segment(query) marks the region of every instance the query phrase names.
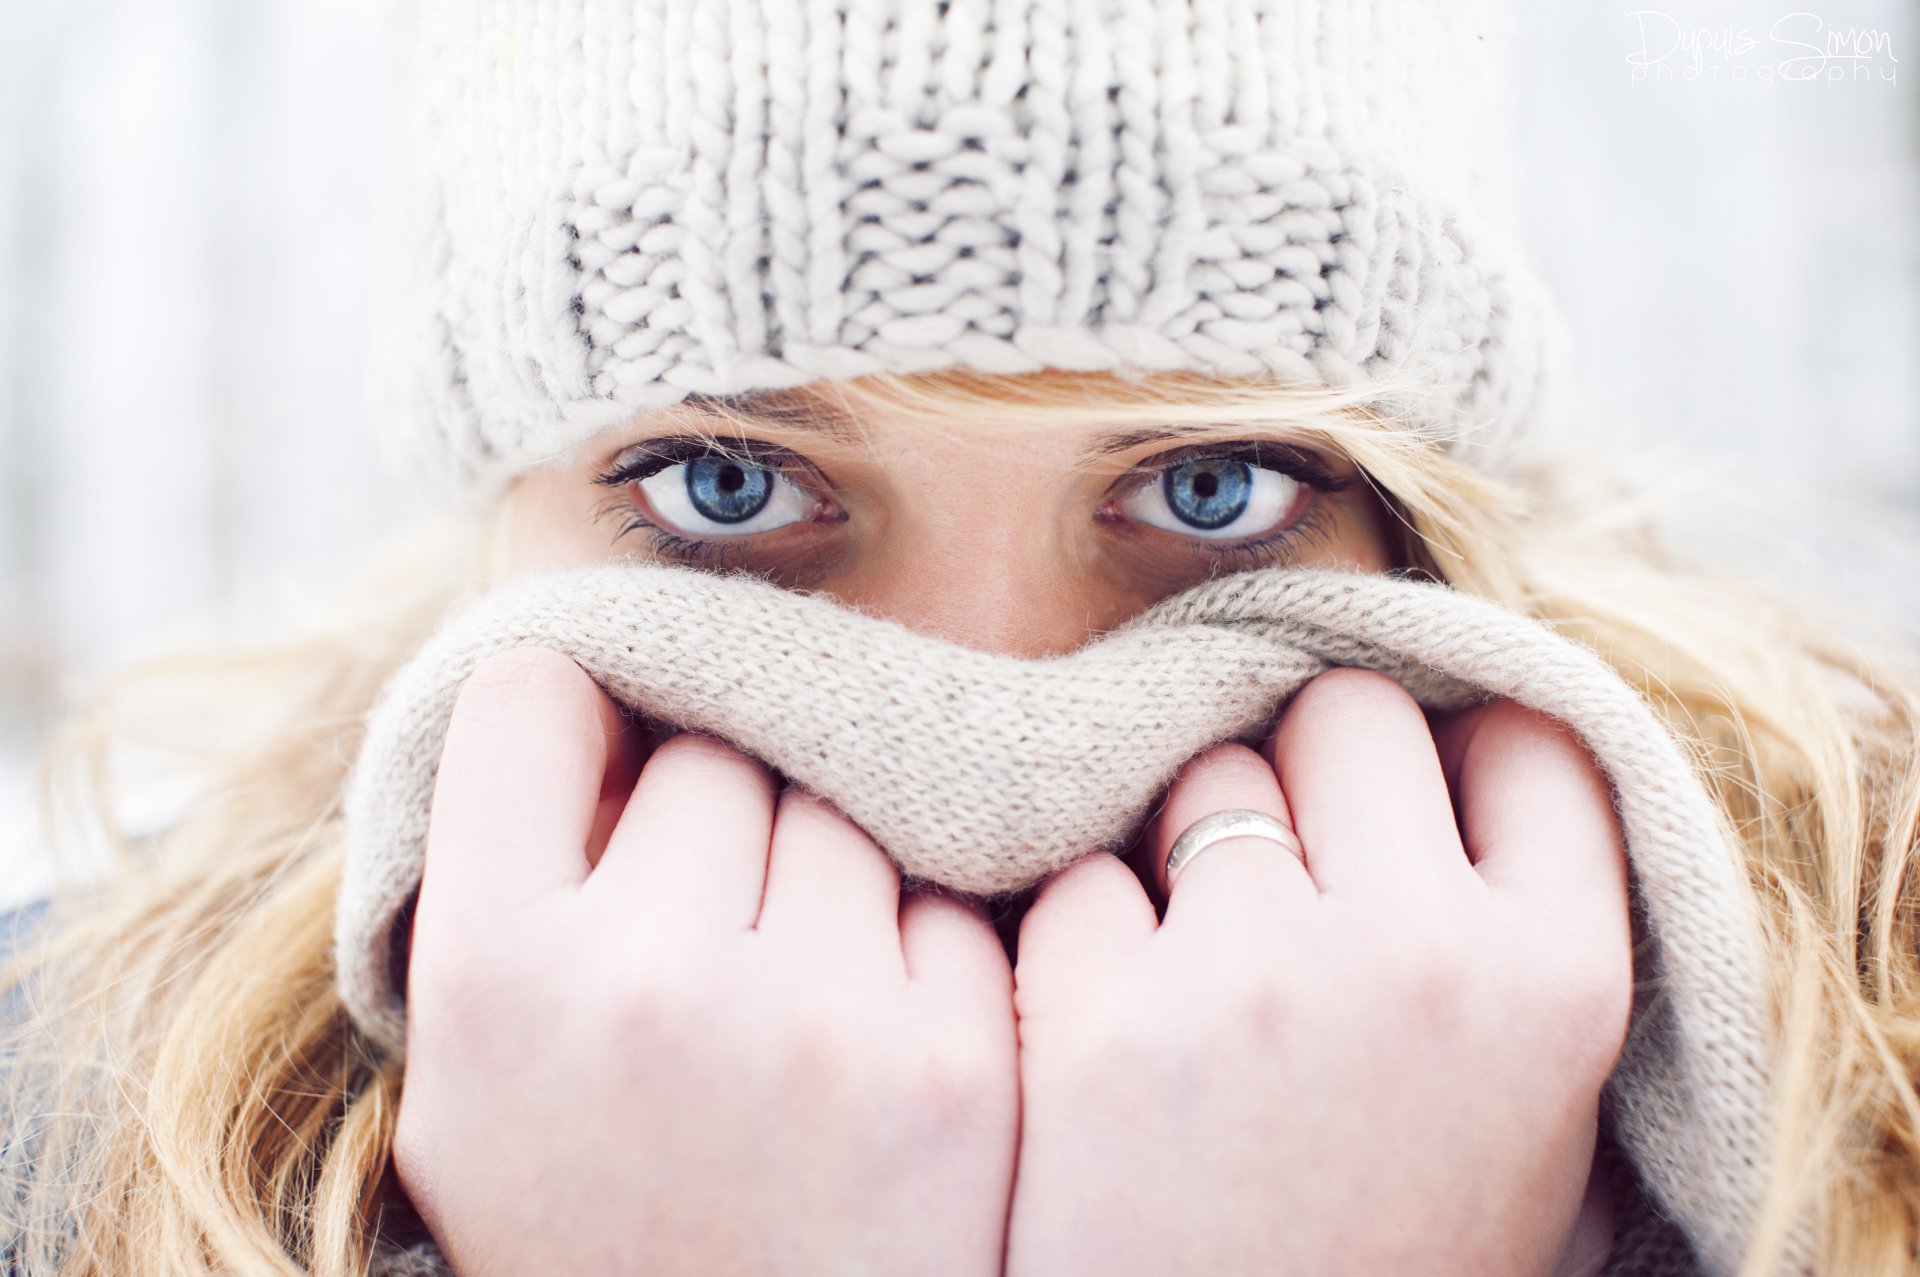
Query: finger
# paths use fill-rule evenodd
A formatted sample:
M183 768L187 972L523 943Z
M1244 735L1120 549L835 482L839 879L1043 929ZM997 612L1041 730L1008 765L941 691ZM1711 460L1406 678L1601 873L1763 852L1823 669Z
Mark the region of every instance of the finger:
M1143 948L1157 928L1156 910L1141 883L1120 859L1105 852L1085 856L1043 882L1021 922L1017 943L1016 980L1022 972L1052 972L1070 969L1104 969Z
M1379 672L1341 667L1314 678L1287 704L1270 743L1270 754L1320 890L1326 893L1400 894L1432 890L1466 867L1451 800L1424 713L1405 689Z
M1189 763L1171 788L1161 810L1149 827L1147 843L1157 891L1168 901L1163 928L1217 927L1232 920L1271 925L1275 910L1310 902L1318 892L1305 864L1290 848L1263 837L1232 837L1208 845L1183 867L1176 883L1169 887L1166 861L1180 835L1205 816L1228 810L1253 810L1291 827L1290 810L1270 764L1247 746L1232 743L1215 746Z
M601 861L589 880L589 890L617 898L636 920L655 928L716 932L748 930L755 924L765 884L774 807L774 784L766 767L716 738L684 732L663 743L647 761Z
M1466 846L1481 878L1488 886L1540 900L1545 905L1585 913L1589 906L1606 905L1623 918L1628 890L1625 844L1617 822L1611 785L1575 732L1558 721L1511 701L1499 701L1448 716L1435 726L1435 742L1457 804Z
M899 935L908 978L960 1004L962 1010L982 1022L995 1018L1004 1019L1011 1029L1012 970L985 910L975 903L940 891L915 890L905 893L899 912Z
M789 788L778 797L765 895L756 929L766 935L791 937L815 951L835 951L865 960L884 953L904 968L899 939L900 874L891 860L864 832L824 800L801 789Z
M578 886L588 874L586 847L595 824L608 756L627 727L616 706L575 662L554 650L518 647L483 660L461 687L450 719L432 797L421 896L424 916L443 909L484 915L543 894Z

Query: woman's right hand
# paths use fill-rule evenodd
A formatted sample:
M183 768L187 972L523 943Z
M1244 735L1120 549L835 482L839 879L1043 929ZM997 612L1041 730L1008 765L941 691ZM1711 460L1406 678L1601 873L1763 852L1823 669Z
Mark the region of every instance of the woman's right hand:
M410 965L407 1075L393 1146L398 1177L461 1277L538 1272L594 1274L905 1272L975 1276L998 1273L1018 1135L1017 1067L1009 966L989 922L951 897L902 893L897 870L866 836L827 804L794 791L777 794L765 768L708 737L676 736L648 757L628 800L621 774L638 764L614 706L574 662L549 650L524 648L487 660L460 692L439 771Z

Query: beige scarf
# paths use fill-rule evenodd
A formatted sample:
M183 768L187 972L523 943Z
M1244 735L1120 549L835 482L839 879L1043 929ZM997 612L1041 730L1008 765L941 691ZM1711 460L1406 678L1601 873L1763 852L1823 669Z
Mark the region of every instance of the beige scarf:
M1186 760L1218 740L1254 740L1296 688L1329 666L1361 666L1387 673L1432 710L1509 697L1573 727L1611 779L1633 869L1640 987L1633 1029L1607 1095L1613 1135L1652 1196L1639 1209L1677 1222L1699 1265L1672 1251L1630 1262L1617 1245L1614 1273L1732 1272L1756 1219L1769 1161L1769 1021L1756 928L1733 841L1676 742L1645 702L1591 651L1529 618L1439 585L1354 573L1273 569L1218 578L1170 598L1074 653L1035 661L982 653L752 578L625 563L524 580L487 596L449 622L394 679L374 712L347 799L351 846L337 923L339 978L347 1007L374 1044L396 1054L405 1046L400 921L419 882L434 774L457 689L484 656L516 645L542 645L569 654L617 700L669 725L718 735L835 803L894 857L904 873L972 893L1022 889L1091 850L1124 845ZM389 1256L388 1273L434 1270L423 1255ZM1802 1228L1789 1271L1807 1271L1808 1233ZM1623 1236L1642 1235L1661 1219L1622 1220Z

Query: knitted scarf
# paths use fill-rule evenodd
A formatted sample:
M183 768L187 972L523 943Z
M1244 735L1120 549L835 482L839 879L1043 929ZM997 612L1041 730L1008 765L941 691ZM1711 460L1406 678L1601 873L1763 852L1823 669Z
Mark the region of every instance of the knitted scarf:
M371 717L347 797L350 849L337 922L339 976L346 1005L367 1037L389 1053L404 1050L404 926L420 877L434 775L457 690L479 661L510 646L542 645L570 655L618 701L666 725L718 735L834 803L894 857L904 874L975 894L1023 889L1093 849L1119 849L1134 834L1187 759L1219 740L1256 741L1294 690L1330 666L1365 666L1395 678L1425 707L1442 711L1504 696L1572 727L1610 778L1632 868L1638 995L1627 1046L1605 1094L1608 1136L1632 1172L1610 1273L1731 1273L1756 1220L1770 1157L1770 1032L1758 938L1736 847L1676 741L1644 701L1593 652L1532 619L1438 584L1347 572L1271 569L1214 579L1171 597L1073 653L1034 661L976 651L763 580L627 562L521 580L486 596L450 620L393 679ZM386 1252L376 1270L397 1274L444 1271L431 1248ZM1803 1224L1787 1271L1809 1272L1810 1237Z

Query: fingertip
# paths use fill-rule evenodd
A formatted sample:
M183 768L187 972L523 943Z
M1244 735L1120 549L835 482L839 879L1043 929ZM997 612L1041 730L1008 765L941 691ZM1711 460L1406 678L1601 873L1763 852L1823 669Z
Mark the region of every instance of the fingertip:
M1317 724L1328 720L1383 724L1403 722L1411 715L1426 723L1426 713L1403 685L1384 673L1363 667L1334 666L1311 678L1288 698L1266 742L1264 756L1276 771L1284 775L1289 756L1301 752L1303 737L1312 737Z
M473 903L500 902L561 885L577 885L588 869L584 851L596 824L612 735L625 727L618 710L578 664L551 648L519 647L496 653L479 662L456 694L438 764L429 815L428 855L423 878L440 882L450 875L463 880Z
M1460 880L1466 867L1453 800L1439 758L1428 716L1414 697L1394 679L1371 669L1340 667L1326 671L1303 685L1286 705L1270 742L1270 761L1290 804L1293 827L1304 845L1314 881L1322 892L1420 898Z
M729 930L753 927L765 887L775 801L770 773L762 763L717 737L683 731L663 741L647 756L589 881L594 892L623 899L620 908L656 927L690 927Z
M658 746L647 760L648 771L658 768L675 774L674 786L679 788L692 781L717 781L730 786L743 786L765 797L771 808L775 795L773 775L765 764L718 737L699 732L677 732Z
M608 766L620 757L629 725L620 708L578 663L554 649L523 645L491 654L477 664L457 693L448 724L435 793L451 771L455 787L468 783L489 793L519 778L521 756L534 755L534 767L552 757L563 767L594 774L596 793L602 793Z
M1493 885L1590 897L1603 884L1624 903L1626 892L1626 853L1611 780L1578 733L1558 719L1509 699L1465 710L1436 734L1437 745L1444 734L1465 846L1482 879Z
M775 839L780 839L783 824L789 834L812 845L830 843L841 852L838 859L849 864L858 863L863 867L861 876L891 880L895 907L901 878L897 865L873 839L832 801L809 790L791 785L780 790L774 797Z
M1584 753L1584 748L1571 728L1541 711L1507 698L1493 698L1430 719L1437 754L1450 786L1457 786L1467 757L1477 747L1476 742L1487 736L1492 744L1515 738L1534 738L1542 741L1557 740L1562 748L1569 746Z
M1083 857L1045 880L1019 925L1017 966L1023 968L1069 961L1109 962L1146 944L1158 926L1156 911L1144 887L1129 867L1112 854L1098 852Z
M775 804L764 899L757 926L763 931L806 935L819 944L860 943L883 931L896 951L902 879L897 865L869 835L829 801L801 788L789 788L779 794Z
M592 717L594 724L606 730L619 730L619 710L578 663L554 649L522 645L493 653L479 661L457 692L453 714L455 722L484 727L515 724L530 710L551 714L566 712Z
M978 902L937 889L919 888L903 893L899 917L901 946L909 979L930 984L961 983L968 987L997 990L1003 998L1011 994L1011 970L987 912Z

